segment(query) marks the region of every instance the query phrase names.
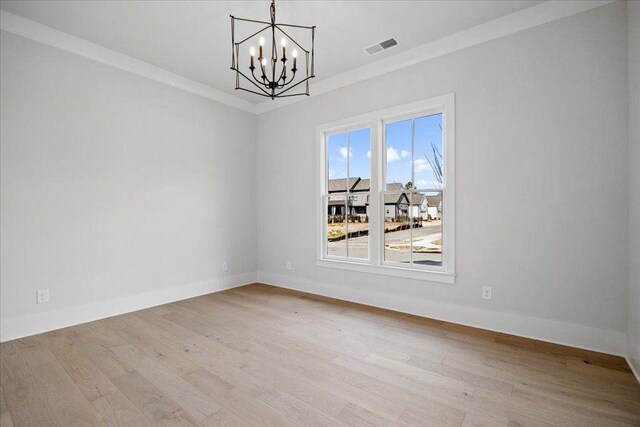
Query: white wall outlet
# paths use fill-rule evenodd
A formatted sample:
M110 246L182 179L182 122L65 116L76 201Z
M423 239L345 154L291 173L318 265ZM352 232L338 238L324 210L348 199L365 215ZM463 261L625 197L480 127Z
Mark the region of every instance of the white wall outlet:
M292 269L292 262L290 261L286 261L286 270L291 271Z
M49 290L47 289L41 289L43 290L38 290L36 294L37 298L37 304L49 303Z
M223 272L228 270L228 266L226 261L222 263L221 269Z
M492 298L492 287L484 286L482 288L482 298L484 299L491 300Z

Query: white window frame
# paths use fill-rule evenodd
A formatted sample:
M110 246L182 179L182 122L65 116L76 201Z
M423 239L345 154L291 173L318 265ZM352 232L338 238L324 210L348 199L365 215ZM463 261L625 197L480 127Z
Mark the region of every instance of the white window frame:
M317 222L317 266L326 267L452 284L455 282L455 97L452 93L357 116L321 125L316 128L317 140L317 206L316 210ZM445 179L442 203L443 214L442 219L443 258L441 267L414 265L404 266L403 264L384 261L384 216L383 191L385 184L386 153L384 139L384 123L420 117L442 113L443 133L443 160L445 172ZM328 135L361 129L367 127L371 129L371 174L369 230L369 259L341 258L327 256L327 229L324 199L326 192L328 159L327 152Z

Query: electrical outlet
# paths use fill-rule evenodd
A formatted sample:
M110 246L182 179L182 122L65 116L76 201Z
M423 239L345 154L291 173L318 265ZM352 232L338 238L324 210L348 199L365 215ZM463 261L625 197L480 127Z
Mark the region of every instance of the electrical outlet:
M228 270L228 266L226 261L222 263L221 269L223 272Z
M49 301L49 290L47 289L37 290L37 304L41 304L50 302Z
M484 286L482 288L482 298L484 299L491 300L492 298L492 287Z
M286 264L286 270L291 271L292 269L292 263L291 261L287 261Z

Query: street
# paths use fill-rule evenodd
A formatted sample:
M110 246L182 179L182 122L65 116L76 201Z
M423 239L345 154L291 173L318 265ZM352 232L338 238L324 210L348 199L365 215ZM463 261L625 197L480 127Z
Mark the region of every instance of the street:
M387 261L406 263L410 262L410 251L408 247L411 236L411 229L384 233L385 243L384 259ZM441 223L435 224L413 229L413 241L416 246L423 245L424 241L430 242L441 239ZM368 248L369 236L364 236L348 239L349 251L349 257L366 259L368 256ZM413 256L415 264L430 265L438 266L441 265L442 253L426 252L414 252ZM328 243L329 256L345 257L347 240L342 240ZM399 245L400 249L393 249Z

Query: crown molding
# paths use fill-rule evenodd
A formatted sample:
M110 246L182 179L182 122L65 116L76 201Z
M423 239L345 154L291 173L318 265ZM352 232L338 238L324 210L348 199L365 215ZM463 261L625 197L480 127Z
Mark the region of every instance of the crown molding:
M255 104L180 75L80 38L6 11L0 9L0 29L29 39L97 61L114 67L212 100L241 110L255 114Z
M311 96L315 96L401 69L422 62L442 56L541 25L615 2L617 0L552 0L496 19L442 38L375 61L363 66L322 80L310 85ZM257 115L308 99L306 96L279 100L275 102L268 100L257 104L253 109Z
M615 2L617 0L552 0L541 4L516 12L442 38L378 60L361 67L336 75L311 84L311 94L315 96L347 86L483 43ZM123 70L127 71L253 114L262 114L295 103L304 101L308 97L298 97L264 101L256 104L134 58L17 15L1 10L0 15L0 29L60 49L86 57Z

